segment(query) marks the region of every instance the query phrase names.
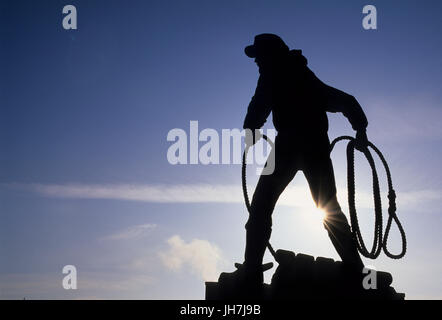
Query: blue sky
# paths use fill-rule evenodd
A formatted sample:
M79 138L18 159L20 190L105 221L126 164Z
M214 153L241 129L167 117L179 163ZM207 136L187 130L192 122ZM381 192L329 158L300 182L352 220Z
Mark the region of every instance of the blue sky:
M255 88L258 71L253 61L244 55L243 49L260 32L278 33L291 48L302 49L311 69L325 82L354 95L365 110L369 121L368 138L384 152L389 162L398 196L398 212L408 235L408 254L403 260L393 261L384 256L365 263L393 273L395 288L410 298L442 298L441 197L441 63L441 3L434 1L132 1L129 7L124 1L2 1L0 5L0 216L0 297L13 299L78 298L143 299L204 298L204 280L213 280L219 272L233 270L233 263L242 261L246 212L241 196L240 165L170 165L167 160L167 132L176 127L189 132L190 120L198 120L200 128L224 129L241 128L247 106ZM319 256L337 257L316 213L303 176L299 173L275 210L272 243L276 247ZM358 201L364 234L370 241L373 221L369 169L362 157L357 156ZM333 155L340 202L346 208L345 147L339 145ZM74 264L78 271L78 290L64 290L61 285L63 265ZM330 138L354 132L341 114L330 114ZM78 12L78 30L62 29L62 7L67 4L75 5ZM362 29L362 7L374 3L378 13L378 30ZM397 230L392 228L391 250L398 252L400 245ZM250 176L251 189L257 177ZM273 128L269 120L264 128Z

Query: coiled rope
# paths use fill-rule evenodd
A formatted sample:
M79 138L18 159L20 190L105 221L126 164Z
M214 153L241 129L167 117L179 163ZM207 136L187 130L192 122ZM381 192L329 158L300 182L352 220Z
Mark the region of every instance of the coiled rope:
M373 259L377 258L382 250L389 258L396 259L402 258L406 252L407 244L405 232L400 221L396 213L396 194L393 188L391 175L389 167L383 155L375 145L369 142L367 147L362 150L372 170L375 217L375 226L373 244L371 251L369 252L366 247L362 237L357 216L355 201L355 184L354 161L355 139L350 136L342 136L333 140L330 146L330 153L338 141L349 140L347 147L347 176L348 198L349 209L351 222L352 232L357 244L358 249L362 255L368 258ZM388 215L387 225L383 236L382 206L380 192L379 181L374 160L368 147L375 151L382 163L386 172L388 184L388 198L389 202L388 209ZM398 254L393 254L388 250L387 243L393 220L395 222L400 232L402 244L402 251Z
M400 259L405 255L407 245L405 232L396 214L396 195L393 188L391 174L387 163L381 152L370 141L367 145L376 152L383 164L387 175L388 185L388 196L389 202L388 213L389 215L384 236L383 235L382 206L381 202L379 182L374 160L367 146L363 151L362 151L367 159L372 170L375 213L375 227L372 251L368 251L363 240L358 221L355 202L355 185L354 162L355 138L348 136L342 136L333 140L330 146L330 153L338 141L349 140L347 147L347 154L348 198L352 232L359 252L365 257L373 259L377 258L382 250L389 257L393 259ZM400 253L395 255L390 252L387 247L388 238L393 220L397 224L402 240L402 249ZM251 145L247 145L244 151L242 161L242 186L245 203L249 213L251 213L251 207L247 189L246 170L247 162L246 164L247 155ZM269 241L267 247L274 258L278 261L276 253ZM274 148L274 144L265 134L261 136L265 140Z

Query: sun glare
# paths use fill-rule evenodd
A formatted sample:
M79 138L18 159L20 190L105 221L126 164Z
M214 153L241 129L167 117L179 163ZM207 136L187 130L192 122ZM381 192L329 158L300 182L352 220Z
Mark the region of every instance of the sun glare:
M325 212L323 208L311 207L313 208L304 212L303 211L304 218L308 224L309 223L310 223L315 226L321 226L322 229L322 227L325 216Z

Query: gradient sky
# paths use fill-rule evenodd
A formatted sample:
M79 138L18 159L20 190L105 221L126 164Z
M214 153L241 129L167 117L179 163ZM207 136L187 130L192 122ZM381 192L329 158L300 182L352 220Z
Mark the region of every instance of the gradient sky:
M240 165L170 165L166 157L168 148L167 133L174 128L181 128L188 132L190 120L197 120L201 129L241 128L247 106L255 88L258 71L253 61L244 55L243 49L260 32L278 33L291 48L302 49L310 67L324 82L354 95L365 110L369 121L368 136L384 153L390 165L398 198L398 212L408 236L408 253L403 260L393 261L382 255L378 260L364 260L365 264L393 273L395 290L406 293L407 298L442 298L441 144L442 140L441 1L160 1L84 1L15 1L0 2L0 299L79 299L98 298L121 299L204 299L204 280L216 280L219 271L233 271L233 263L242 261L247 216L240 189ZM308 191L305 179L300 172L274 212L273 246L313 255L338 258L323 228ZM361 156L357 156L357 186L360 217L367 243L371 244L373 217L369 168ZM340 203L346 208L346 172L345 147L340 145L333 154ZM353 133L350 125L341 114L331 114L329 137ZM62 29L62 7L67 4L75 5L78 12L78 30ZM362 7L367 4L375 5L378 12L378 30L362 29ZM62 268L69 264L76 265L78 273L78 290L64 290ZM399 234L394 226L391 237L391 251L400 251ZM385 175L381 173L382 191L386 190ZM251 169L250 189L256 181ZM272 128L270 118L264 128ZM265 273L268 282L273 271Z

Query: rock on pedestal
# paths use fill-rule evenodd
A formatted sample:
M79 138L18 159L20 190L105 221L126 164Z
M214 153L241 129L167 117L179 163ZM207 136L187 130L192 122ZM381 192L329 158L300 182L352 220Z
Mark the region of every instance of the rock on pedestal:
M404 293L397 293L391 285L393 279L390 273L376 271L376 289L363 289L363 278L369 275L356 272L347 269L342 262L327 258L319 257L315 260L313 256L302 254L296 254L290 251L278 250L277 254L279 264L273 276L270 284L264 284L261 292L250 292L235 283L206 282L206 300L220 300L256 298L266 300L324 299L328 300L339 299L378 300L402 300L406 297Z

